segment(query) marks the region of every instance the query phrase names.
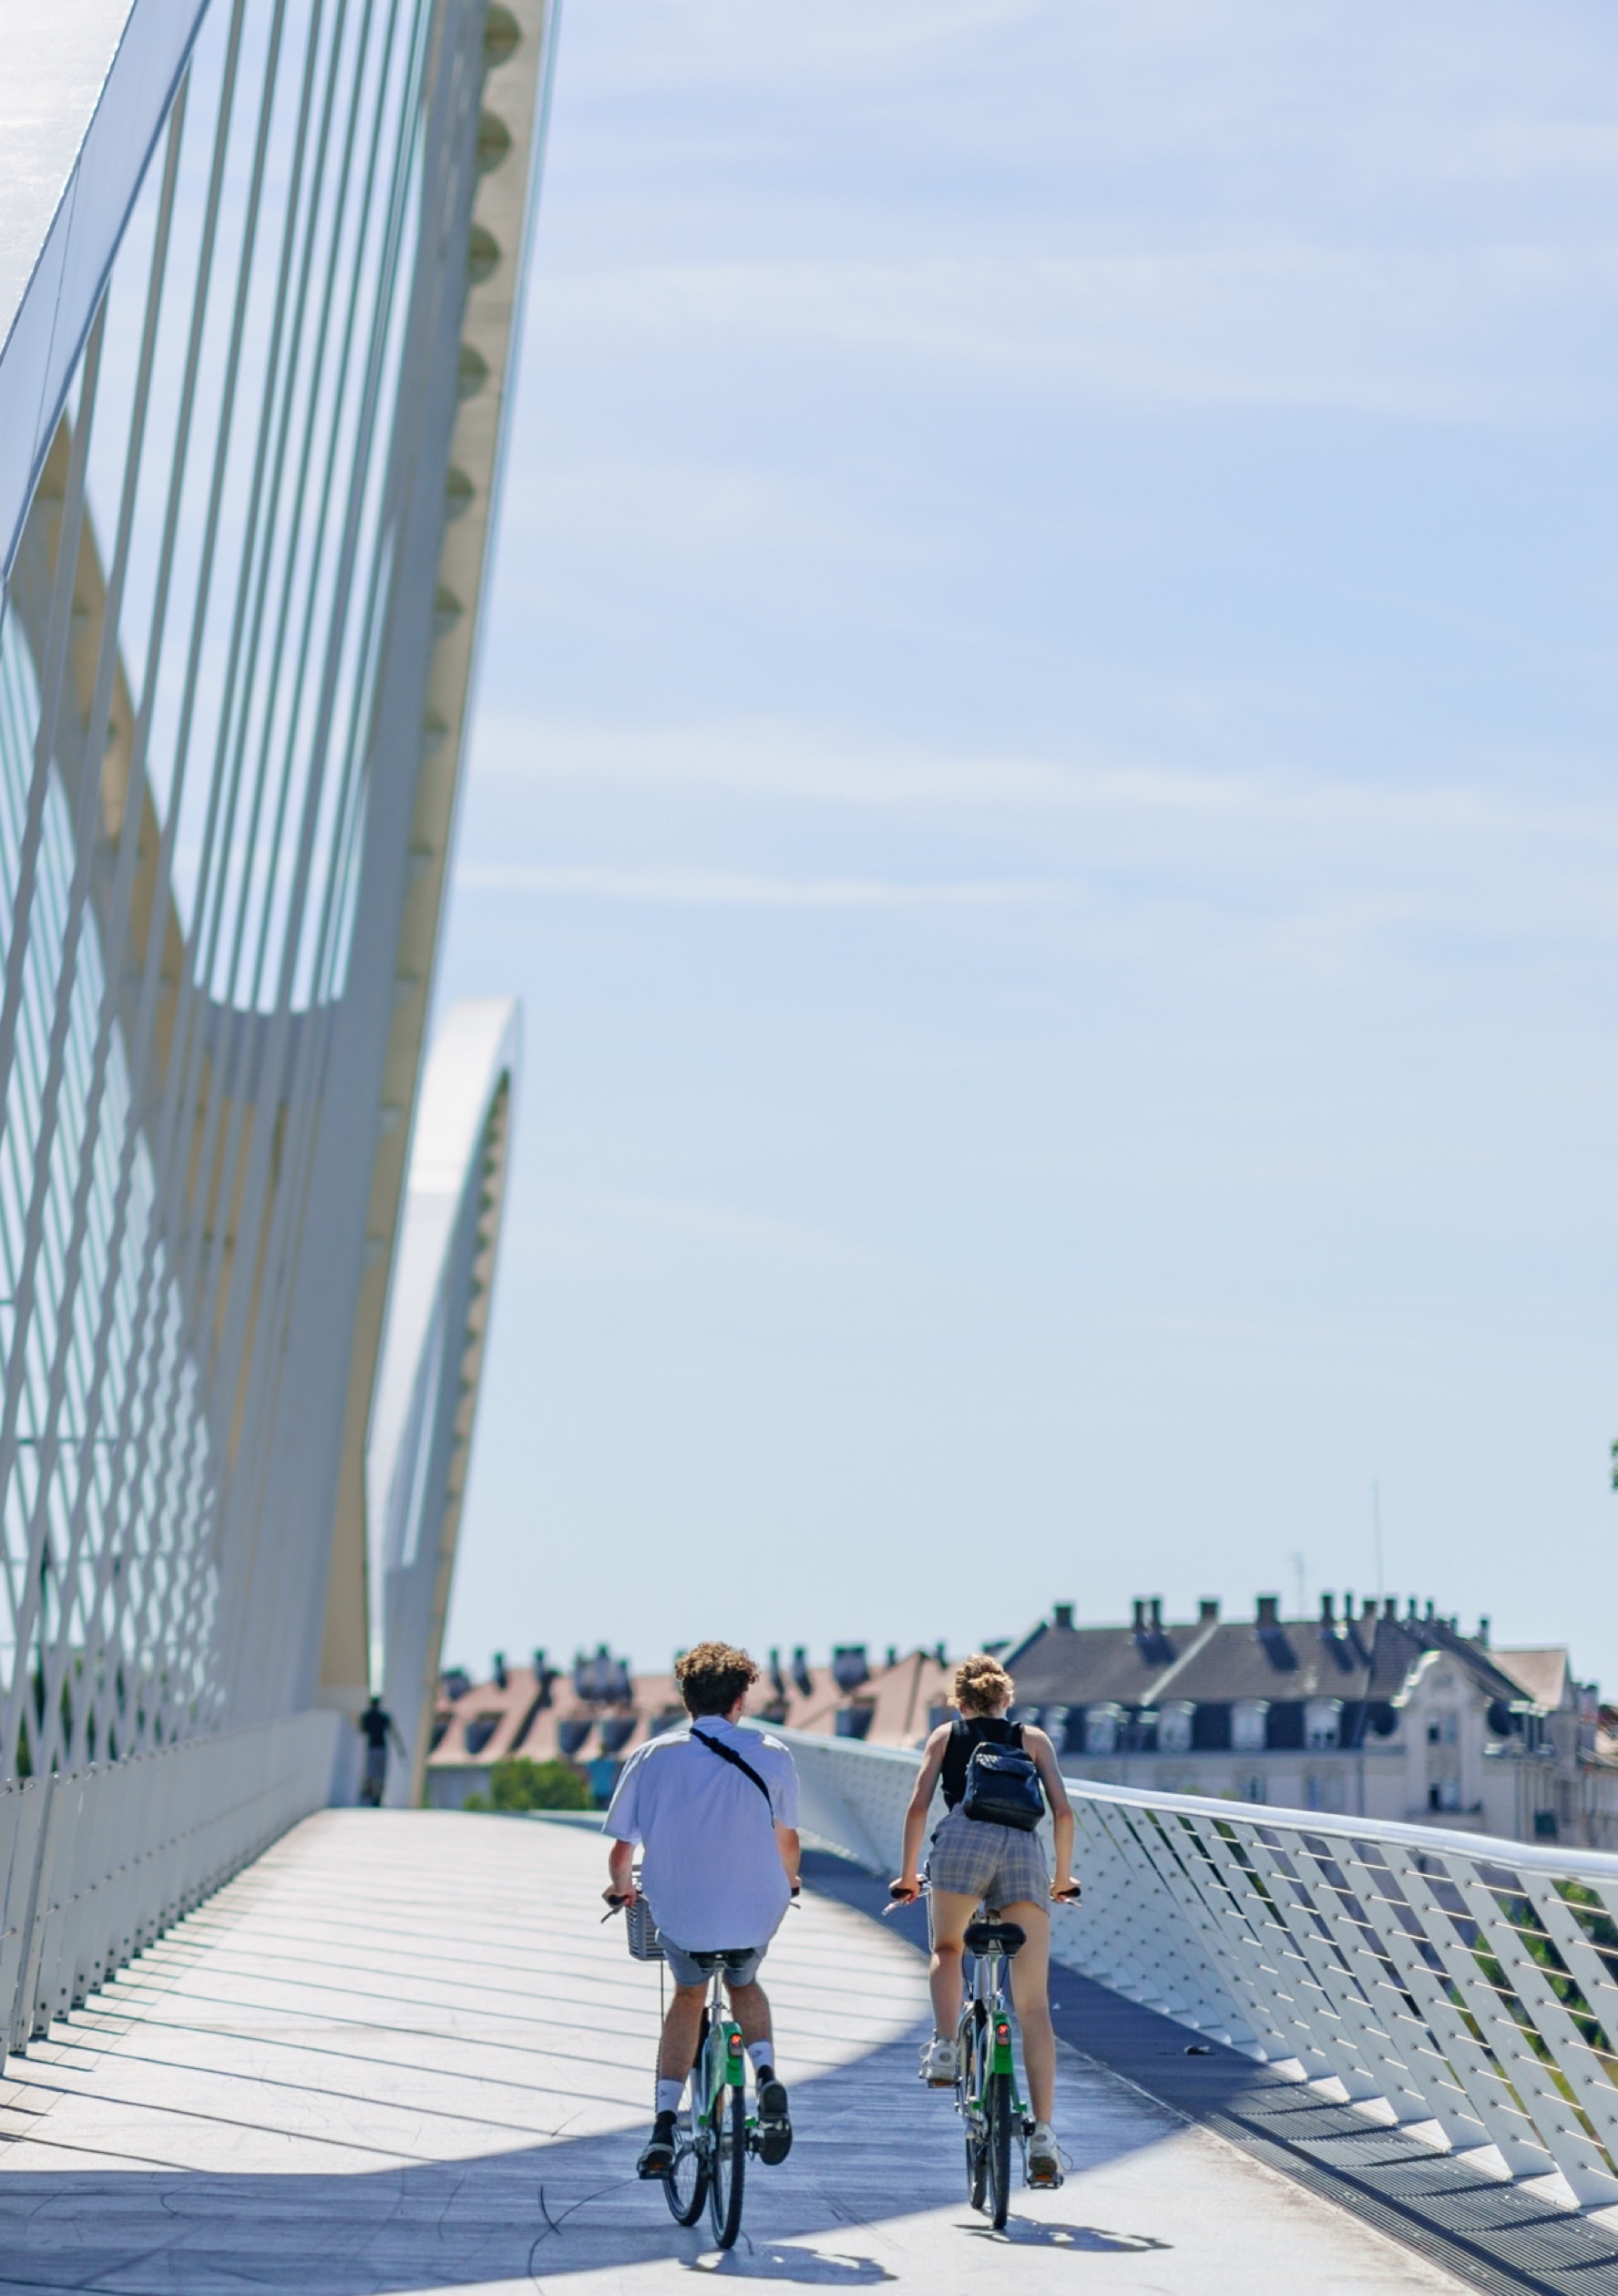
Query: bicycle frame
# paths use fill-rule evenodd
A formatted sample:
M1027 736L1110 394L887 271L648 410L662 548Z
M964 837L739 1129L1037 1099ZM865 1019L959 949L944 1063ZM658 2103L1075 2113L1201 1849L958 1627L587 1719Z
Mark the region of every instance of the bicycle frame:
M692 2128L699 2133L711 2129L728 2088L744 2086L747 2063L740 2024L727 2014L722 1970L716 1968L711 1975L705 2037L692 2076Z
M987 2054L977 2060L981 2069L981 2084L965 2099L965 2110L981 2117L988 2080L1003 2076L1009 2083L1014 2127L1020 2130L1027 2117L1027 2106L1018 2087L1013 2012L1005 1996L1003 1979L1006 1957L998 1951L975 1956L974 1984L970 2002L983 2008L990 2029L990 2047ZM963 2023L970 2008L963 2011Z

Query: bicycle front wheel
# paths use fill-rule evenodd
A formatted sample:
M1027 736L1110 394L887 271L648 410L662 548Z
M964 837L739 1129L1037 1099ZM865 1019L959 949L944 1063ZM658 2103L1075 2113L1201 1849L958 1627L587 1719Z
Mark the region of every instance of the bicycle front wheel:
M683 2227L695 2224L707 2196L708 2168L694 2142L691 2114L683 2111L677 2119L677 2148L674 2164L664 2182L665 2198L675 2220Z
M986 2125L984 2147L987 2165L987 2209L995 2230L1005 2228L1010 2195L1012 2103L1011 2082L1005 2074L992 2075L985 2085L984 2105Z
M744 2091L741 2085L728 2086L715 2108L711 2129L712 2149L709 2163L708 2201L711 2223L718 2248L727 2250L734 2243L741 2227L746 2143Z

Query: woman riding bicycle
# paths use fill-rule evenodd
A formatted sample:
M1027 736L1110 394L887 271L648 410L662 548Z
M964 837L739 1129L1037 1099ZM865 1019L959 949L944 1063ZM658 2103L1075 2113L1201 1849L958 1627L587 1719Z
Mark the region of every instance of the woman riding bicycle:
M941 1782L947 1812L933 1836L927 1868L934 2037L923 2054L921 2077L932 2086L953 2086L958 2072L956 2034L962 2005L964 1938L979 1905L1025 1931L1026 1942L1009 1966L1035 2125L1027 2152L1029 2182L1049 2188L1061 2183L1060 2158L1052 2130L1056 2057L1048 1997L1050 1932L1048 1900L1072 1901L1079 1891L1070 1873L1075 1821L1050 1739L1042 1730L1005 1718L1015 1691L1011 1677L993 1658L977 1655L957 1666L951 1693L959 1718L940 1726L930 1737L905 1819L902 1871L890 1888L896 1901L912 1901L922 1890L917 1862L935 1787ZM979 1745L1020 1748L1031 1758L1053 1819L1055 1874L1050 1872L1039 1833L968 1813L968 1765Z

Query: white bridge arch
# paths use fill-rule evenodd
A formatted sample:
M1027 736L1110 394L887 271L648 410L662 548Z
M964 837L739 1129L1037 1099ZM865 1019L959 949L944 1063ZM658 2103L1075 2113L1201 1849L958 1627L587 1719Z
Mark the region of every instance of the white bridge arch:
M63 0L0 16L0 2013L15 2046L333 1786L370 1681L366 1456L413 1143L431 995L556 32L553 0ZM439 1549L460 1477L478 1354L463 1344L448 1373L456 1396L432 1461ZM481 1185L497 1203L510 1102L510 1060L479 1132ZM456 1276L486 1297L495 1230L480 1200ZM419 1670L439 1596L398 1611Z

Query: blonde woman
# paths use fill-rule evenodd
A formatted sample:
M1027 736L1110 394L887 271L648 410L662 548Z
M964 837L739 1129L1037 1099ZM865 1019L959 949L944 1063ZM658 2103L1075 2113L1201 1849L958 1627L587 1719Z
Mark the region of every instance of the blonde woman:
M982 1655L967 1658L955 1671L951 1699L959 1718L941 1726L930 1736L905 1820L902 1871L889 1888L895 1901L912 1902L921 1891L918 1860L935 1787L941 1783L947 1812L934 1834L927 1866L934 2038L924 2052L920 2077L932 2086L953 2086L957 2075L957 2031L962 2006L964 1934L980 1905L1026 1932L1026 1942L1009 1966L1035 2125L1028 2150L1029 2185L1051 2188L1062 2183L1060 2158L1053 2133L1055 2041L1048 2001L1050 1900L1070 1901L1080 1895L1070 1871L1075 1823L1050 1739L1043 1731L1006 1719L1015 1692L1012 1679L994 1659ZM1053 1819L1055 1874L1050 1873L1039 1833L971 1816L962 1808L973 1751L982 1744L1019 1748L1031 1758Z

